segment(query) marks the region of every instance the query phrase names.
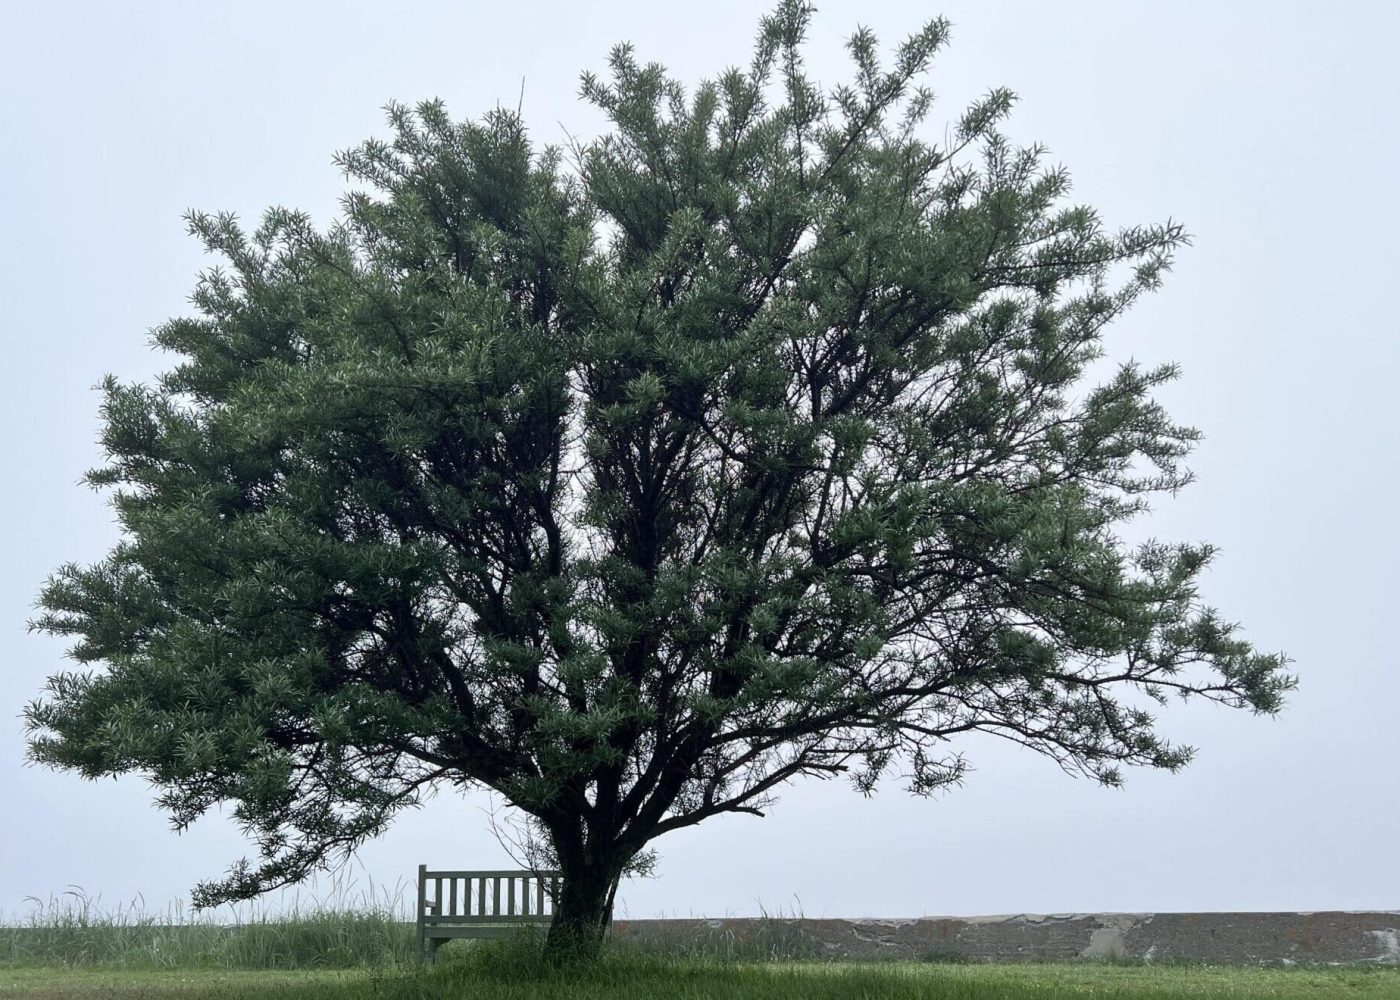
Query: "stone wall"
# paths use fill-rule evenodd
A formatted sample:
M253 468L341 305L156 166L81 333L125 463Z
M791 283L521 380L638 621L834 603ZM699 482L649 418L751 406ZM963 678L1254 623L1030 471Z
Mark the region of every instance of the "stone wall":
M613 935L638 944L697 950L855 958L954 959L981 961L1021 961L1111 958L1239 963L1400 963L1400 911L1360 912L1071 914L864 920L755 918L631 920L614 922Z

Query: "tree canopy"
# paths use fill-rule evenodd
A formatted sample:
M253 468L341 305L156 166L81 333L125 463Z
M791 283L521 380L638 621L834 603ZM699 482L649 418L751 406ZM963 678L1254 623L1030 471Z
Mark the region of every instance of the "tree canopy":
M434 787L489 787L529 818L565 879L555 927L590 942L607 921L618 879L657 836L725 812L760 813L785 781L843 775L865 792L891 776L923 795L961 779L960 735L995 733L1111 785L1124 764L1179 769L1192 753L1162 736L1148 707L1180 694L1271 714L1292 682L1283 655L1259 653L1197 594L1209 544L1123 543L1121 526L1191 479L1183 462L1198 432L1173 422L1152 396L1177 370L1127 364L1091 385L1105 328L1157 283L1187 236L1175 222L1110 230L1091 208L1067 202L1068 172L999 131L1014 96L994 89L931 142L924 77L949 28L936 19L881 59L870 31L851 36L852 80L822 88L802 68L810 5L789 0L762 21L752 61L689 90L621 44L606 79L584 74L581 94L611 121L606 135L565 148L536 148L516 111L459 123L437 102L390 107L391 140L371 140L337 157L352 183L339 221L322 231L301 213L273 208L252 232L228 215L191 214L190 229L224 262L200 275L191 316L166 321L153 340L179 359L152 385L106 380L102 440L108 459L87 481L110 491L122 539L100 563L62 566L43 590L37 629L72 638L77 670L57 674L27 713L33 759L92 777L133 772L149 777L177 828L228 802L260 854L196 891L201 905L256 895L346 855Z

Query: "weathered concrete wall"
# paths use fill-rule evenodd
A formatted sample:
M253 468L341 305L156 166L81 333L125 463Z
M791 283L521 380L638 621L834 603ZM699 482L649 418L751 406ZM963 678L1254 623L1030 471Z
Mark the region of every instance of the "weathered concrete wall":
M993 961L1129 958L1148 960L1191 960L1222 963L1400 963L1400 911L1366 912L1069 914L874 920L752 918L615 921L613 934L639 944L836 957L929 959L938 957Z

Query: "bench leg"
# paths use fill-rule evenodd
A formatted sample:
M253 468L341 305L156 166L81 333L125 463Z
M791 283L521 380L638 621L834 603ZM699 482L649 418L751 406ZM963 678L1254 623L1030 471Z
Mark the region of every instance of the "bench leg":
M438 938L433 938L428 940L428 957L429 963L435 965L436 961L436 954L438 949L442 943L442 939Z

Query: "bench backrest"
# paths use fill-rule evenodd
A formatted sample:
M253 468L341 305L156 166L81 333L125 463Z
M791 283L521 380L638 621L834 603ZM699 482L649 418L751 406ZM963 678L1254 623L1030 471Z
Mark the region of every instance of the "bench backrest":
M551 921L562 878L558 871L433 871L420 864L418 875L417 914L420 925L447 924L547 924Z

